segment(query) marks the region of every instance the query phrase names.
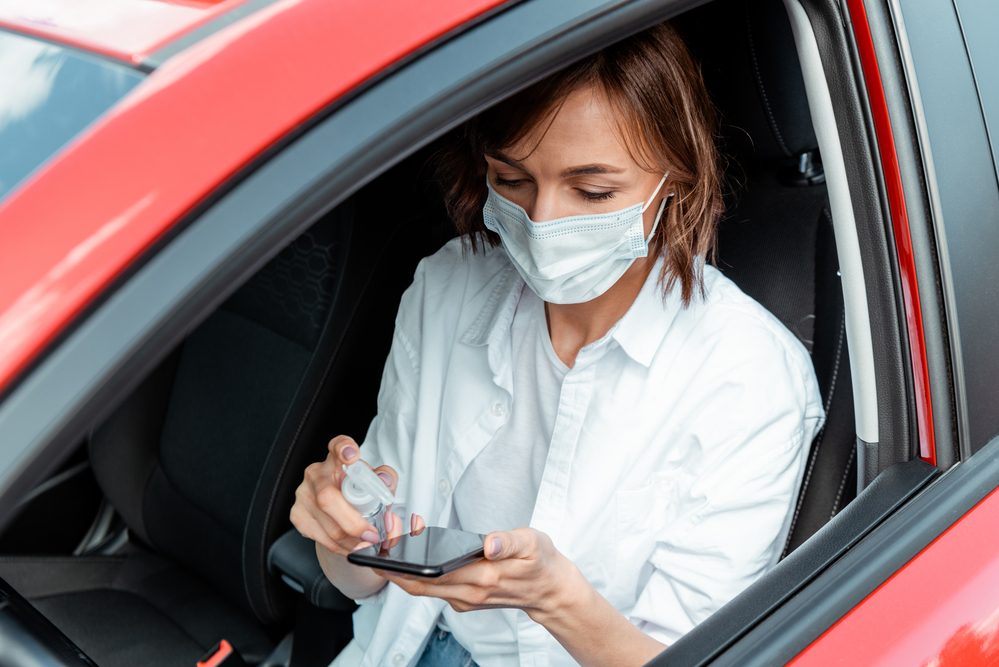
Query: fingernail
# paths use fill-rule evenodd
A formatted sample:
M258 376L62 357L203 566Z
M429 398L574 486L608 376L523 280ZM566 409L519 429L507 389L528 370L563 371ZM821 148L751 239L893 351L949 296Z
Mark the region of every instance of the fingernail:
M491 557L495 557L499 555L501 550L501 542L499 538L494 538L491 540L491 544L489 552Z
M374 544L380 542L380 538L376 532L369 530L361 534L361 539Z
M392 478L388 473L384 472L378 472L377 474L387 486L391 486Z
M359 450L354 447L345 447L342 451L342 456L345 460L350 461L356 458L359 454Z

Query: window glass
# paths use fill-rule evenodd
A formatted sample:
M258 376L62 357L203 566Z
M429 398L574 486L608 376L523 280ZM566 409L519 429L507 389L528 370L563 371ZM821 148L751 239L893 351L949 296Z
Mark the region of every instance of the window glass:
M142 80L143 75L127 66L89 56L77 51L16 34L0 31L0 163L0 201L24 179Z
M996 31L999 30L999 5L993 0L955 0L955 7L959 12L962 30L974 70L974 75L989 132L994 164L999 165L999 70L995 65L999 60L999 42L995 38Z
M999 246L999 203L994 146L990 146L989 122L995 129L994 108L996 79L994 70L996 13L994 1L903 0L902 10L923 112L939 199L940 215L937 222L944 288L949 290L955 367L955 384L959 392L964 450L974 453L999 433L999 360L994 339L999 328L996 288L999 283L999 264L996 260L996 250Z

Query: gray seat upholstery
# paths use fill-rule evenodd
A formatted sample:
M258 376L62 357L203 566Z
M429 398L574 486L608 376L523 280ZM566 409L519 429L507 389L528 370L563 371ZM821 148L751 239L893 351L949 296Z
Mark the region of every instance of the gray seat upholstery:
M88 446L92 468L102 490L129 527L129 544L113 556L0 556L0 574L101 666L191 665L218 641L225 637L252 663L262 660L291 625L292 593L266 569L267 550L290 526L288 514L305 466L325 456L327 440L336 432L363 435L374 412L375 400L400 294L411 281L417 260L432 249L401 202L374 187L356 195L357 207L384 212L379 224L355 224L355 203L340 206L286 248L211 314L93 433ZM349 637L349 614L342 621Z

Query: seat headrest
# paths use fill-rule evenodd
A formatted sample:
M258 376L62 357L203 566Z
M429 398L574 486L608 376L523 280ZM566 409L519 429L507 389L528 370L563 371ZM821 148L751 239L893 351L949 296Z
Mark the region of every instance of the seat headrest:
M726 152L738 158L767 162L787 162L816 149L817 143L812 125L791 26L781 0L718 0L679 16L675 22L694 54L701 61L706 82L720 113Z

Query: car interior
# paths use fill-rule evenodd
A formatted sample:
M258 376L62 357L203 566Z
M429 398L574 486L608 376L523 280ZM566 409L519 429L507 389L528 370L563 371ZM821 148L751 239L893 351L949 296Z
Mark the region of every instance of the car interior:
M103 422L91 429L72 458L21 502L17 517L0 536L0 576L99 665L191 665L224 638L252 665L325 665L350 640L352 602L340 595L318 571L312 545L291 529L288 514L305 466L325 456L328 438L344 432L361 441L371 418L398 302L418 262L453 236L432 171L433 157L445 136L414 152L330 211L243 284L198 326ZM845 507L857 494L856 434L844 302L825 175L789 21L782 3L720 0L686 12L674 20L697 57L722 119L721 147L727 158L727 211L720 225L716 265L746 292L774 313L810 351L826 407L827 423L813 442L784 555L790 554Z

